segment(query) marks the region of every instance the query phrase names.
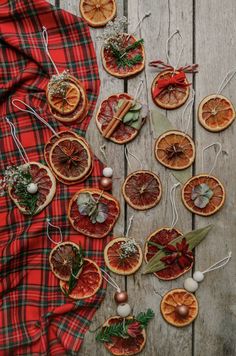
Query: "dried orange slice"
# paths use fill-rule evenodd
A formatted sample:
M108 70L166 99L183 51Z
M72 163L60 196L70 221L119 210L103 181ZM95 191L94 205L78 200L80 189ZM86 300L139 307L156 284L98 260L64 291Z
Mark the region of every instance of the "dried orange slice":
M214 94L206 97L202 100L199 106L198 111L198 118L201 125L208 130L214 132L218 132L223 130L227 128L234 121L235 117L235 110L230 100L223 96L218 94Z
M49 106L50 111L55 118L59 121L65 124L69 124L75 121L81 122L85 118L87 114L88 108L88 101L85 88L81 82L73 76L69 75L68 78L62 81L68 90L63 93L58 99L58 95L53 96L53 91L54 85L49 83L47 87L46 94ZM67 96L69 96L69 100L67 104Z
M102 275L100 269L96 263L90 259L84 257L83 262L84 260L83 266L78 276L77 284L69 295L70 298L78 300L83 299L89 298L96 294L100 287L101 287L102 281ZM68 289L68 284L66 281L60 280L60 286L62 290L67 291Z
M143 349L146 343L146 333L145 329L142 329L138 335L134 337L128 336L124 338L116 336L112 336L111 339L111 343L105 342L104 345L109 352L114 355L119 356L128 356L135 355L141 352ZM124 319L118 316L113 316L106 320L107 321L103 324L103 328L123 322ZM132 317L129 317L125 319L129 319Z
M188 325L192 323L196 318L198 314L198 302L196 298L193 294L189 292L184 289L173 289L166 293L163 298L160 307L163 318L170 324L177 327L183 327Z
M139 245L132 240L134 239L123 237L119 238L116 238L110 241L106 246L104 252L104 256L105 262L108 268L113 272L122 275L130 275L136 272L140 267L142 263L142 251Z
M80 181L85 177L87 177L87 173L91 171L92 159L90 151L87 145L79 137L64 137L59 139L55 142L51 148L49 155L49 161L50 165L55 173L57 177L64 179L69 182L76 182Z
M81 15L87 22L91 27L102 27L106 25L106 23L110 21L115 17L116 13L116 4L115 0L81 0L80 3L80 11Z
M111 195L98 189L92 188L85 188L79 190L71 199L69 204L68 213L68 217L70 222L75 230L86 236L97 238L102 238L106 236L111 231L119 216L120 210L120 206L118 201ZM87 216L81 214L78 209L77 200L81 193L87 193L91 194L93 199L98 200L99 198L99 202L106 205L108 209L107 215L108 215L107 219L102 223L92 223L91 219Z
M185 184L182 189L182 200L187 209L194 213L198 215L205 216L209 216L217 212L223 205L225 201L225 190L222 184L216 177L208 175L202 174L193 177L188 180Z
M171 241L182 235L180 231L175 228L164 227L164 228L159 229L147 237L145 244L144 258L147 263L159 250L158 246L165 246L171 243ZM191 269L193 265L193 261L189 261L189 265L184 268L181 268L177 261L168 266L164 269L153 274L157 277L162 280L171 280L175 279L184 274Z
M163 165L168 168L176 170L180 170L185 169L192 165L195 158L195 146L193 141L190 136L180 131L172 130L173 131L168 131L163 134L156 140L155 147L155 156L158 161Z
M32 182L37 184L38 191L37 193L38 195L36 204L36 208L33 215L35 215L42 211L52 200L56 192L56 181L52 173L49 168L42 164L37 162L30 162L30 173L32 177ZM31 215L29 211L21 202L19 198L15 193L14 185L13 187L9 187L8 192L10 197L22 213L26 215Z
M69 281L71 275L72 267L73 263L77 256L81 254L79 246L72 242L68 241L66 242L60 243L53 248L50 253L49 257L49 261L51 268L51 269L55 276L61 280L65 281ZM81 271L82 270L80 270L76 277L78 277Z
M129 59L139 55L141 55L143 59L139 62L131 66L126 65L125 67L117 65L117 60L110 49L102 47L101 53L103 66L106 71L113 76L120 78L124 78L128 77L133 76L139 73L144 69L145 63L145 52L144 47L141 42L139 46L129 51L127 56ZM124 33L122 39L122 48L126 48L138 40L133 35Z
M189 86L184 87L182 86L175 85L171 85L164 89L159 95L155 97L154 93L158 82L161 79L168 79L173 75L173 71L168 70L166 71L160 72L154 79L151 87L152 97L155 104L164 109L174 109L178 108L184 104L187 100L189 96L190 90ZM186 77L185 82L188 85L188 81ZM177 75L180 72L176 72Z
M151 208L157 205L160 201L162 192L161 183L157 175L150 171L146 170L140 170L129 174L124 182L122 187L122 191L124 198L128 204L132 207L137 210L146 210Z

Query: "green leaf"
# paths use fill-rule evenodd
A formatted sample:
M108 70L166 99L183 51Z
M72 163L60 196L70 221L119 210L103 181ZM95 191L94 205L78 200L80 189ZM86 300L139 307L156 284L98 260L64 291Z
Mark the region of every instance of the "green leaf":
M194 230L183 235L178 237L172 241L171 240L171 245L176 246L176 244L181 242L183 238L186 238L186 240L189 245L189 249L192 251L207 235L211 229L212 229L213 225L209 225L205 227L195 230ZM144 268L143 274L145 274L157 272L166 268L166 264L160 260L162 257L166 256L166 253L162 251L158 251L148 262Z
M81 247L80 246L79 252L77 248L76 249L76 255L72 263L72 271L68 284L68 290L64 290L65 293L68 297L70 294L77 284L77 280L78 281L76 277L83 265L83 251Z
M135 115L135 113L129 112L123 117L122 121L125 123L129 123L127 122L133 121L133 119Z
M208 204L213 195L213 191L211 190L207 184L203 183L196 186L192 189L191 199L194 201L194 205L197 207L202 209L206 207Z
M142 312L137 315L135 319L136 319L136 321L140 322L140 323L142 327L143 328L147 328L147 326L150 320L154 318L155 314L152 309L149 308L146 313L144 313Z

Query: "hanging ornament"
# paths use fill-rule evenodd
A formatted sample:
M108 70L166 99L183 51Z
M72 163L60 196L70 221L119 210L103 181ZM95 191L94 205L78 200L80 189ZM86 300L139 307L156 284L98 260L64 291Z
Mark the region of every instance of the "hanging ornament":
M209 148L213 146L218 146L218 151L215 157L215 160L213 166L208 174L200 174L193 177L188 180L185 184L182 189L182 200L187 209L194 213L198 215L204 216L208 216L212 215L218 211L223 205L225 201L225 191L224 187L217 177L215 177L211 174L216 165L217 159L222 150L222 147L220 143L216 142L205 147L202 152L202 170L204 173L204 152Z
M4 118L10 127L12 137L19 151L19 153L25 164L18 166L8 166L4 172L4 176L0 183L1 194L6 190L12 200L23 214L32 216L37 214L43 210L52 200L56 191L56 181L50 170L42 164L37 162L30 162L25 150L16 135L16 130L14 125L8 118Z
M193 294L189 292L184 289L172 289L167 293L163 296L161 303L161 312L164 319L170 324L176 327L183 327L188 325L192 323L196 318L198 314L198 302L196 298Z
M62 291L66 296L76 300L81 299L89 298L96 294L102 283L102 277L101 272L97 264L90 259L84 257L83 251L80 245L70 241L62 242L63 238L62 233L60 228L50 223L50 219L47 219L47 236L51 242L57 245L50 251L49 262L53 274L60 280L60 287ZM60 240L58 243L50 237L49 226L59 230L60 236Z
M56 74L51 77L48 84L46 91L46 95L50 111L53 116L59 121L65 124L70 124L75 121L80 122L86 117L88 110L88 101L85 88L79 80L70 74L68 70L64 70L61 74L57 69L56 65L51 56L48 47L48 36L47 29L43 26L42 36L46 54L47 54L55 70Z
M230 100L221 94L224 89L233 78L236 72L236 70L232 70L227 73L220 85L216 94L209 95L203 99L199 105L198 112L198 118L200 123L203 127L209 131L215 132L219 132L225 129L231 125L235 118L235 110Z
M103 137L115 143L120 144L128 143L136 137L140 131L145 122L148 115L148 110L147 106L141 103L139 98L141 93L141 89L143 85L143 81L141 81L134 96L124 93L114 94L103 100L100 106L96 115L96 123L99 130Z
M128 175L124 182L122 186L122 192L125 200L133 209L138 210L147 210L152 208L158 204L161 198L162 193L162 189L160 180L158 176L154 173L148 170L143 170L142 167L141 161L126 148L125 149L125 154L129 167L132 169L129 159L129 155L132 156L140 163L141 169L133 172Z
M65 131L57 132L31 107L20 99L15 99L11 102L16 108L23 112L27 112L35 117L49 128L53 134L45 145L44 148L44 157L47 164L51 169L57 180L67 185L73 185L82 182L88 178L93 169L93 163L94 159L92 151L86 140L72 131ZM19 105L17 104L23 105L26 109Z
M103 343L105 347L111 354L115 355L132 356L142 351L146 343L147 336L146 335L146 329L150 320L154 318L154 313L150 308L145 312L140 313L136 316L131 316L132 309L128 303L128 296L126 292L122 292L117 284L111 276L106 271L102 269L104 279L116 289L116 292L114 298L117 304L117 316L113 316L107 319L96 336L96 340ZM94 331L95 333L99 328Z
M107 24L103 34L100 38L103 42L103 46L101 52L102 58L102 62L105 70L110 74L116 77L121 78L126 78L132 76L139 73L144 69L145 63L145 53L143 43L143 39L137 40L134 35L144 19L152 14L147 12L139 22L135 30L132 34L128 34L123 31L124 26L127 26L127 18L123 16L123 17L116 18L113 22L111 21Z
M152 97L155 104L160 107L164 109L174 109L178 108L184 104L187 100L189 96L190 90L190 83L189 83L185 73L193 73L193 74L198 72L198 65L196 64L183 66L179 67L180 60L183 50L184 46L182 37L178 29L167 39L166 48L166 53L168 64L167 64L160 60L152 61L148 65L154 67L161 72L154 78L151 89ZM169 53L169 42L176 34L180 37L182 44L178 59L176 64L172 66L168 51Z
M126 236L112 239L106 246L104 250L104 257L106 265L111 271L117 274L124 275L130 275L135 273L141 266L143 257L141 248L134 238L129 237L129 233L133 219L133 215L130 219L129 225L127 229Z
M114 0L80 0L80 6L79 4L80 12L81 16L85 19L89 26L96 28L102 27L104 26L116 16L116 12L117 10L116 1Z
M96 238L102 238L106 236L111 231L119 216L120 210L120 206L118 201L114 197L103 190L92 188L85 188L79 190L71 199L69 204L68 213L68 217L70 222L75 230L86 236Z
M184 287L187 291L191 292L195 292L198 288L198 284L202 282L204 280L205 276L205 274L221 268L225 266L230 260L232 256L232 252L229 252L228 256L227 256L224 258L215 263L205 270L203 272L199 271L194 271L192 279L191 277L187 278L184 282Z
M185 113L188 107L190 107L189 112L188 121L186 127L185 132L177 130L171 130L167 131L160 135L156 141L154 151L156 159L163 165L168 168L175 170L181 170L185 169L189 167L193 164L195 157L195 145L191 137L187 133L191 118L193 104L194 102L194 92L192 98L185 107L182 113L182 122L184 122Z

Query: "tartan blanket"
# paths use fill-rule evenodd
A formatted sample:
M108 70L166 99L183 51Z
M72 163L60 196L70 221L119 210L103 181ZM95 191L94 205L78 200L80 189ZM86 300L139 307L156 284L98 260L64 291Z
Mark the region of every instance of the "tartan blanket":
M50 217L52 223L61 227L65 241L69 240L81 244L85 251L86 256L97 262L99 266L103 265L103 250L108 239L99 240L87 238L74 231L66 217L69 200L76 191L84 186L97 187L103 166L95 157L94 169L91 176L85 182L75 186L66 186L58 182L56 195L51 204L38 215L32 218L22 215L7 195L0 198L0 355L72 355L77 354L86 331L96 310L100 305L105 295L106 282L96 295L83 301L74 301L64 296L59 287L59 281L50 270L48 259L50 251L55 246L46 236L46 218ZM55 72L45 52L41 36L42 26L47 27L49 38L49 51L61 73L66 68L85 85L89 101L89 112L87 118L80 124L75 123L72 127L78 134L85 135L92 114L95 107L100 85L96 57L88 26L80 18L52 6L44 0L0 0L0 148L1 154L0 169L2 173L7 165L19 165L23 163L10 134L9 128L3 117L8 116L16 126L17 135L26 150L30 161L38 161L44 163L43 152L44 145L52 134L48 128L27 113L23 113L12 106L11 99L18 98L29 104L57 130L62 130L63 126L50 116L45 97L45 89L49 79Z

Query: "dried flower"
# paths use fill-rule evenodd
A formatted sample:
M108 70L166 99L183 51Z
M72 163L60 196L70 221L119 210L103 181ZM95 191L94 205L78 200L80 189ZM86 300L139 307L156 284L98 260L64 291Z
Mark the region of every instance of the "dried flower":
M120 248L120 257L122 258L126 258L131 256L137 253L137 245L134 239L128 238L127 237L127 241L121 243Z
M187 244L186 239L184 237L180 243L176 242L176 246L169 244L164 247L164 249L167 254L168 255L163 257L162 256L161 261L168 265L170 265L177 262L182 269L183 269L189 266L193 260L193 255L191 250L189 250L189 244Z
M121 17L117 17L114 21L109 21L106 26L102 35L98 36L98 39L103 40L105 49L106 48L110 48L112 42L112 44L119 50L121 45L122 47L123 40L124 28L128 23L127 18L124 16Z
M84 216L88 216L93 224L97 223L104 223L108 216L108 207L104 203L100 203L99 200L94 199L92 195L88 193L80 193L78 199L77 198L77 203L79 210L80 214Z
M69 72L68 70L64 70L62 73L58 74L52 76L49 82L49 92L51 96L65 98L68 88L69 84L68 80L69 76Z
M203 183L194 187L192 190L191 198L194 203L195 206L202 209L206 207L208 204L213 195L213 191L211 190L207 184Z

